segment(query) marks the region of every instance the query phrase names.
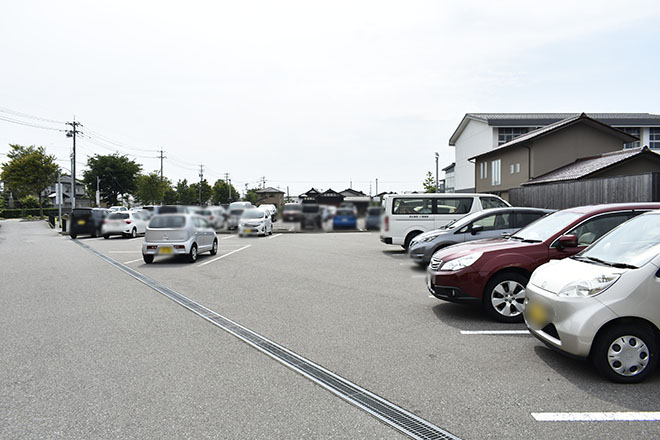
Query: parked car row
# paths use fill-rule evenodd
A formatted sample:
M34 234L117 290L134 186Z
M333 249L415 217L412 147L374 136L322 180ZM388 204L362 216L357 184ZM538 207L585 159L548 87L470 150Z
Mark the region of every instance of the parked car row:
M660 298L657 294L657 283L660 278L660 215L658 203L630 203L579 207L553 212L528 208L497 208L471 214L444 227L418 235L410 241L409 257L423 264L427 256L432 255L427 270L427 289L437 298L446 301L479 305L492 318L501 322L525 322L533 335L550 347L575 357L589 358L606 377L617 382L638 382L647 377L656 365L660 339Z

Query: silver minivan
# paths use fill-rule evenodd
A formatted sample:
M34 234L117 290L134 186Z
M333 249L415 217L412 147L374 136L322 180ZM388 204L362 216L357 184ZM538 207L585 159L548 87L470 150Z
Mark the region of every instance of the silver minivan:
M146 230L145 239L142 246L142 252L145 263L152 263L156 255L186 255L189 262L193 263L197 260L199 253L208 251L212 255L217 255L218 243L215 231L204 218L193 214L165 214L152 217Z
M603 375L615 382L630 383L642 381L652 372L657 363L660 335L660 211L653 211L633 218L614 229L580 253L562 260L554 260L534 270L526 289L524 318L531 333L550 347L575 357L589 358Z

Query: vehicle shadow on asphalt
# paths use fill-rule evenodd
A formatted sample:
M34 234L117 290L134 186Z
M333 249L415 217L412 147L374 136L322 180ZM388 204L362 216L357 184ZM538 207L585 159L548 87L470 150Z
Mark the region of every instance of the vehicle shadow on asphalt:
M400 258L407 257L407 253L405 250L401 249L394 249L396 250L389 249L385 249L387 250L382 250L383 255L394 258Z
M576 387L599 399L636 411L657 411L657 391L660 384L660 370L657 370L642 383L638 384L620 384L611 382L600 375L589 360L581 360L570 358L539 343L533 348L539 358L549 367ZM634 386L634 392L623 392L628 391Z
M460 330L523 330L527 327L522 323L502 323L494 321L488 317L480 306L468 304L459 304L437 300L442 302L434 306L432 310L436 317L445 324ZM529 335L511 335L506 337L519 338L529 338Z

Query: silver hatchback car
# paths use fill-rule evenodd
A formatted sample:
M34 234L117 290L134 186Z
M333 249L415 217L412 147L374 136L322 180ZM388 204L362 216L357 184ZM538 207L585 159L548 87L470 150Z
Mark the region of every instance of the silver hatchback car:
M204 218L193 214L165 214L153 216L146 230L145 239L142 246L142 252L145 263L152 263L156 255L186 255L189 262L194 263L197 259L199 253L208 251L212 255L217 255L218 243L215 231Z

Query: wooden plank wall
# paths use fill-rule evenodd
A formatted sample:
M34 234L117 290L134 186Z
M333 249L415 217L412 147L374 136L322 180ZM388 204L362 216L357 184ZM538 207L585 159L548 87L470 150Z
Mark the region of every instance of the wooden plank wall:
M564 209L577 206L607 203L660 201L660 173L649 173L639 175L604 178L551 184L526 186L509 190L509 201L512 206L523 206L554 209Z

